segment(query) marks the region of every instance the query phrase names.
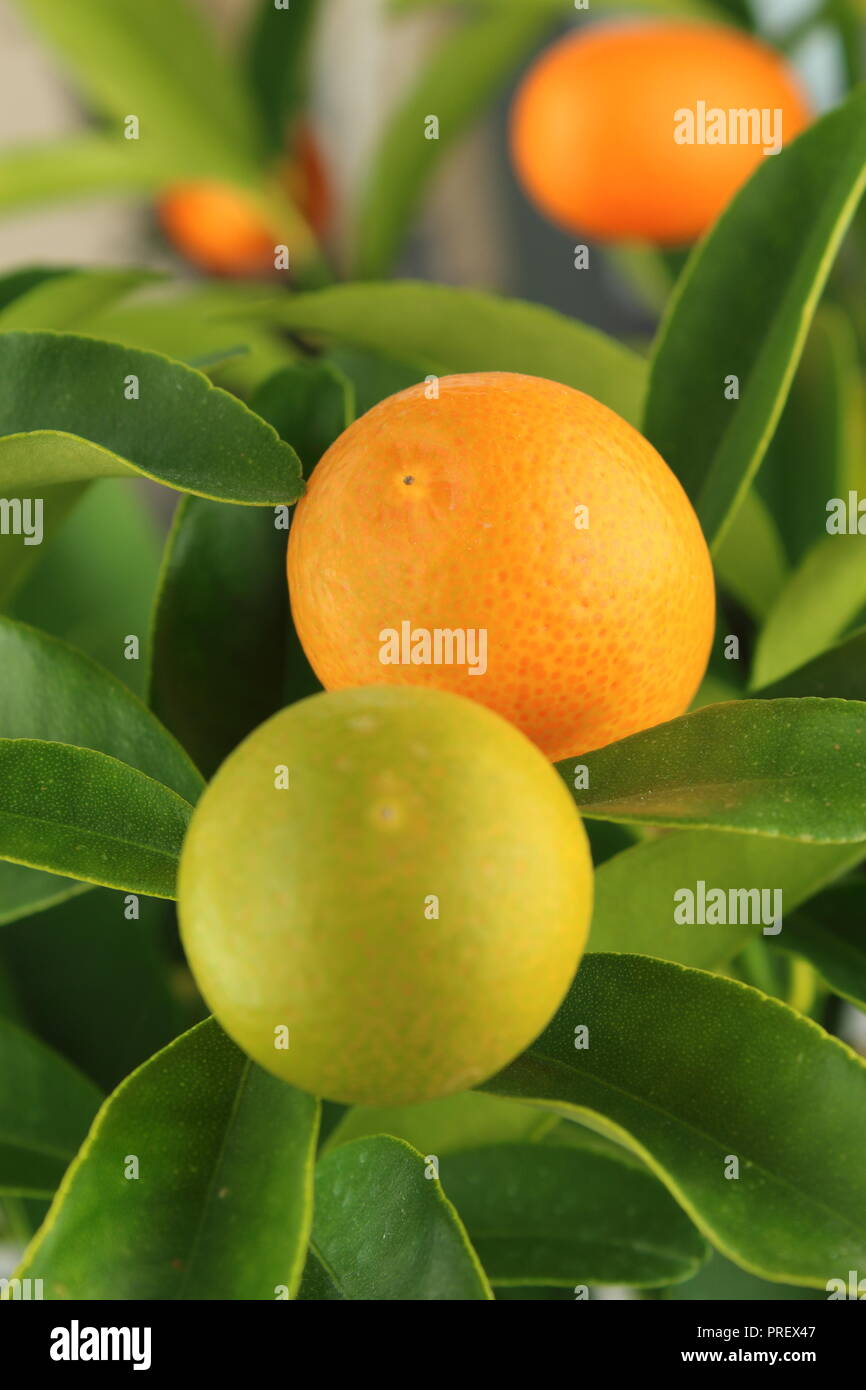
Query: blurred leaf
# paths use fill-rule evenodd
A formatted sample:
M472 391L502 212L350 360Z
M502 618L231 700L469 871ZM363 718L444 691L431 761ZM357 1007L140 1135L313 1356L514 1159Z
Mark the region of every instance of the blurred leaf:
M315 1209L310 1259L299 1297L305 1299L380 1301L475 1301L492 1299L490 1287L458 1215L435 1177L425 1177L425 1158L402 1140L380 1135L347 1143L322 1158L316 1168Z
M38 265L20 268L0 275L0 311L4 310L20 296L27 294L33 289L53 279L64 278L75 271L62 266L42 266Z
M493 13L474 14L440 42L408 93L389 117L363 183L353 239L352 270L357 279L376 279L390 272L413 214L430 179L448 149L482 113L551 26L551 11L523 6L504 11L500 5ZM428 138L425 126L432 112L439 121L437 139Z
M709 1262L689 1281L672 1287L662 1295L664 1299L714 1302L719 1301L737 1301L743 1303L768 1300L809 1301L826 1298L826 1291L819 1292L796 1286L766 1281L738 1267L714 1252Z
M751 489L745 495L718 547L715 558L715 569L721 587L737 599L754 619L763 621L787 579L788 569L785 551L776 521L761 496Z
M419 382L420 373L416 368L389 358L378 353L350 347L339 347L330 351L323 360L333 364L350 382L354 391L356 416L360 416L384 399Z
M853 700L866 699L866 628L861 628L848 637L774 683L758 688L753 692L756 698L769 699L806 696L831 697Z
M726 892L755 888L780 891L785 916L865 857L866 845L814 845L729 832L681 831L641 843L607 860L595 874L595 905L590 938L593 951L640 953L703 968L717 968L732 958L751 938L763 939L763 924L675 922L676 894L685 888L697 893L699 884Z
M674 294L655 349L645 415L645 433L679 477L695 506L709 540L717 544L761 461L777 423L813 315L835 255L866 185L866 91L858 91L758 168L694 252ZM734 374L739 380L739 400L726 400L725 381Z
M13 617L67 640L141 695L144 691L144 661L126 660L123 641L127 635L138 635L145 648L150 609L160 564L159 532L146 500L128 480L104 479L93 484L49 545L43 546L44 554L16 593L10 607ZM4 636L0 628L0 652Z
M0 957L22 1019L34 1033L104 1089L108 1091L151 1054L168 1043L178 1031L179 1010L169 988L168 933L173 913L169 905L161 900L143 899L138 903L139 918L127 920L127 897L107 890L93 890L37 916L4 928L0 934Z
M0 926L15 922L24 917L47 909L89 890L89 884L65 878L9 862L0 861Z
M402 1107L382 1108L354 1106L349 1109L330 1135L324 1149L328 1150L363 1137L385 1134L404 1140L424 1155L433 1154L438 1157L464 1148L509 1141L535 1138L551 1127L549 1118L540 1116L529 1108L472 1090L429 1102Z
M484 1087L495 1094L524 1099L589 1124L631 1146L657 1174L711 1242L740 1266L765 1278L817 1287L866 1261L866 1171L853 1159L866 1142L866 1065L850 1049L783 1004L736 982L648 958L592 955L585 958L564 1005L534 1047ZM576 1027L588 1027L589 1048L576 1047ZM738 1159L738 1178L725 1180L731 1157Z
M6 1194L45 1195L53 1193L75 1153L100 1102L100 1091L64 1060L16 1024L0 1016L0 1191Z
M307 100L309 52L313 28L319 9L318 0L295 0L290 6L277 9L273 0L256 0L246 41L245 66L251 99L257 107L272 153L277 156L283 151L287 124Z
M204 782L184 750L139 699L120 682L67 643L8 618L0 617L0 737L6 740L53 740L110 755L170 788L191 803L197 799Z
M305 477L309 475L321 456L347 427L354 417L354 390L349 380L335 365L324 360L299 362L282 368L262 383L250 400L250 408L274 427L282 439L291 445L300 459Z
M32 490L25 487L2 487L3 498L9 505L10 524L15 525L15 499L23 506L28 502L32 505L29 515L30 526L37 528L26 540L25 533L16 536L11 530L9 535L0 537L0 603L5 605L34 569L41 556L40 546L49 543L59 531L84 493L86 483L70 483L52 486L48 495L42 499L42 539L39 546L29 542L38 534L38 520L32 509L33 498ZM22 524L28 520L28 514L22 510Z
M113 121L116 138L127 146L142 147L163 162L163 181L182 176L242 178L251 176L261 155L260 130L237 73L217 49L210 28L186 0L165 0L143 5L137 0L76 0L75 6L57 5L54 0L17 0L18 8L58 52L96 108ZM140 140L123 139L123 123L130 113L139 118Z
M501 1143L454 1153L441 1164L440 1175L448 1196L455 1205L492 1284L527 1285L626 1284L632 1287L651 1287L674 1283L692 1276L707 1257L707 1247L698 1232L658 1180L645 1170L590 1151L523 1143Z
M562 382L592 395L633 423L637 420L645 387L646 365L639 356L600 332L538 305L470 290L417 282L336 285L316 293L267 298L243 311L294 331L319 335L416 365L420 375L499 371L521 372Z
M121 197L133 193L150 193L163 186L172 173L150 142L113 138L103 134L87 134L14 146L0 151L0 211L5 212L40 204L68 199L110 195Z
M288 599L285 559L287 530L276 530L273 510L228 506L191 496L180 502L166 549L154 612L150 702L157 715L175 735L208 778L245 736L282 706Z
M300 465L292 450L237 399L212 386L205 376L165 357L73 335L42 333L11 333L0 336L0 435L0 488L27 486L31 491L52 484L87 480L93 477L142 474L182 491L254 505L296 501L300 488ZM139 379L140 399L125 399L125 380L132 374Z
M759 636L753 663L752 686L758 688L779 680L825 651L859 615L866 601L866 540L859 535L825 535L809 552L780 593Z
M837 307L826 303L817 313L785 407L757 479L758 488L785 539L791 561L796 565L819 538L826 534L826 503L833 497L847 497L848 489L856 486L855 453L860 444L854 436L859 389L856 336L847 316Z
M255 1067L210 1019L179 1038L128 1078L104 1104L40 1232L26 1253L18 1277L31 1273L43 1278L45 1299L174 1300L273 1300L282 1285L292 1297L302 1270L312 1212L312 1184L318 1102ZM128 1154L141 1165L135 1179L127 1176Z
M794 699L769 701L741 700L707 707L643 731L576 760L572 758L555 765L584 816L657 825L733 830L813 842L866 841L866 703L841 700ZM574 767L587 767L589 787L575 789Z
M862 880L839 884L815 898L789 920L777 944L787 950L795 952L811 963L834 992L840 995L862 1010L866 1010L866 933L863 926L866 921L866 886Z
M0 856L13 862L105 886L161 897L174 897L176 870L182 841L193 807L173 791L126 764L104 754L62 743L23 739L1 739L0 744Z
M17 297L0 312L0 333L43 330L60 331L75 329L83 318L110 306L141 286L158 278L152 271L104 269L73 272L45 279Z

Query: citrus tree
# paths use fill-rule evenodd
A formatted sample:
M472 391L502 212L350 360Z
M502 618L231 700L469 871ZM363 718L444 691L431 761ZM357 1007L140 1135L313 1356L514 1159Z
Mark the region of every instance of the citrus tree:
M0 1194L5 1228L23 1249L18 1278L42 1279L46 1299L438 1300L584 1297L592 1285L622 1285L651 1297L819 1297L866 1263L862 1145L866 1135L866 1063L839 1037L847 1005L866 1007L864 942L866 659L860 318L848 309L861 276L859 204L866 178L866 91L859 87L754 172L679 271L646 353L537 304L446 286L382 279L426 177L407 173L407 115L386 134L361 211L352 280L303 286L154 285L146 272L26 270L0 280L0 1125ZM402 690L398 717L376 691L320 693L315 599L333 583L351 516L302 568L309 599L296 631L286 580L287 529L296 503L330 513L325 471L360 417L457 380L504 372L585 393L635 447L666 462L695 555L712 555L719 606L708 670L689 710L543 756L521 732L463 698ZM553 5L509 3L476 11L439 54L413 100L426 109L431 89L464 123L550 25ZM99 32L104 109L128 116L128 88L109 91L129 14L90 0L61 39L84 73ZM488 489L518 494L515 533L532 535L538 500L531 467L500 450ZM332 1016L311 1057L269 994L284 981ZM164 547L135 502L134 479L180 494ZM395 935L400 892L430 877L412 939ZM634 627L644 669L670 663L665 626ZM252 87L295 100L292 74L267 67L264 41ZM515 629L525 623L526 586L510 582L506 553L500 583ZM241 174L208 167L187 111L191 155L172 176ZM370 1051L398 1009L408 1021L387 1050ZM66 11L31 0L24 7L56 30ZM102 130L86 148L81 167L110 160ZM330 965L318 950L323 924L340 927ZM695 606L686 564L676 572L685 613ZM506 988L497 974L512 945L520 951ZM458 901L456 926L425 897ZM162 187L173 134L154 155ZM589 871L582 821L595 867L588 942ZM368 545L370 574L390 556ZM157 7L128 7L146 27Z

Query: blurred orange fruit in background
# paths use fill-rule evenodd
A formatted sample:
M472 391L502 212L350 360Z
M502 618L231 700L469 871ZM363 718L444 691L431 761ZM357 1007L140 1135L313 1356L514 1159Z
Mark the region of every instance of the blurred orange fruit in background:
M706 230L765 156L764 148L796 137L811 117L796 75L770 47L735 29L696 21L664 20L599 24L563 38L543 53L521 84L511 114L511 149L516 172L528 196L548 218L567 230L603 240L645 239L665 246L688 243ZM693 143L680 143L690 133L688 112L693 113ZM709 142L723 136L727 143Z
M169 241L187 260L209 275L245 278L273 274L275 247L284 239L279 230L271 224L257 199L242 189L218 181L200 180L177 184L165 191L158 204L158 217ZM310 130L302 124L292 143L292 154L284 159L277 178L316 235L323 236L329 221L331 200L327 176L318 144Z
M293 617L307 656L326 689L386 683L434 686L475 699L517 724L552 760L588 751L680 714L687 708L706 668L714 625L714 586L710 558L698 520L678 480L648 442L614 412L585 394L548 380L505 372L443 377L437 388L422 384L390 397L353 423L322 457L295 512L289 539L288 570Z

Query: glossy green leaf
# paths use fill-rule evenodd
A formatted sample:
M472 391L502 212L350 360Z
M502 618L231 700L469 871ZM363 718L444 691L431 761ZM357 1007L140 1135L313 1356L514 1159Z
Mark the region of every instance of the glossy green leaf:
M775 682L757 688L753 693L755 697L772 699L808 696L831 697L853 700L866 699L866 628L861 628L842 641L828 648L819 655Z
M75 7L54 4L52 0L17 0L18 7L55 49L78 80L91 103L113 121L115 137L124 145L159 154L165 182L180 175L242 177L254 171L262 149L255 116L236 71L218 50L206 21L186 0L159 0L158 4L141 4L136 0L76 0ZM139 117L139 140L123 139L124 122L129 113Z
M287 328L377 352L417 366L421 375L490 371L520 372L556 380L590 394L633 422L637 420L645 387L646 365L638 355L596 330L537 305L470 290L412 282L338 285L315 293L263 299L245 311Z
M825 535L808 553L780 593L759 636L753 663L752 686L758 688L776 682L820 654L835 641L858 616L866 602L866 537L858 535Z
M305 1274L300 1296L305 1299L384 1301L475 1301L492 1299L489 1284L459 1217L435 1176L425 1177L425 1158L402 1140L382 1135L357 1140L331 1151L317 1164L311 1262Z
M145 647L151 607L159 571L161 548L160 528L144 486L122 479L103 479L89 486L86 493L59 530L12 599L9 612L20 621L65 639L113 674L137 694L142 695L146 686L144 653L138 660L127 659L127 636L136 635ZM5 635L0 627L0 651Z
M56 140L32 142L0 150L0 211L6 212L35 205L83 197L153 192L163 186L170 172L150 143L130 141L108 135L87 133Z
M177 865L182 840L192 812L192 805L167 787L126 764L104 754L68 744L26 739L1 739L0 750L0 856L13 862L97 884L160 897L174 897Z
M584 959L568 998L534 1048L488 1083L485 1089L581 1119L631 1146L657 1174L708 1239L728 1258L763 1277L816 1288L866 1261L866 1173L854 1157L866 1141L866 1064L853 1051L786 1006L736 982L648 958L592 955ZM580 1050L575 1043L575 1028L587 1027L589 1046ZM733 1157L738 1160L738 1176L725 1178Z
M299 111L307 98L310 45L314 23L319 12L319 0L295 0L290 6L277 8L272 0L255 0L251 21L245 44L244 66L251 98L255 102L272 151L276 156L283 153L287 124Z
M282 706L288 600L285 564L286 530L276 530L274 511L226 506L195 497L181 501L166 549L153 623L150 703L158 716L180 741L208 777L245 736Z
M661 1286L692 1277L709 1253L697 1230L655 1177L643 1169L588 1150L523 1143L501 1143L453 1153L439 1166L445 1192L457 1208L492 1285L526 1285L625 1284L635 1287Z
M158 355L70 334L11 333L0 336L0 484L3 489L26 487L32 492L55 483L81 482L97 476L144 475L176 489L222 500L261 505L295 502L300 493L300 465L293 452L270 427L233 396L213 386L202 373ZM125 399L125 384L130 376L138 377L139 399Z
M24 739L53 740L108 754L172 789L189 802L196 801L204 782L183 749L142 702L119 681L69 644L9 618L0 617L0 737L9 740Z
M490 103L547 31L552 17L543 9L515 7L506 12L472 14L440 42L405 97L389 116L363 183L353 236L352 273L357 279L375 279L388 274L403 243L411 218L443 156ZM425 126L432 112L439 122L437 139L428 139Z
M262 384L250 399L250 408L270 423L284 440L292 446L301 461L305 476L309 475L318 460L354 418L355 399L352 384L334 364L320 360L301 362L282 368Z
M56 1188L80 1144L102 1097L96 1087L53 1051L15 1023L0 1016L0 1192L5 1194L50 1195Z
M866 844L816 845L752 835L709 831L681 831L643 842L607 860L595 875L595 901L590 940L593 951L644 954L703 968L717 968L733 958L750 939L774 939L763 928L775 929L773 890L781 892L783 928L786 915L866 857ZM742 906L737 898L726 923L699 922L698 899L700 882L709 889L723 889L732 908L731 890L766 889L770 896L759 905L770 909L753 922L754 898ZM674 920L676 907L683 904L683 917L689 900L674 896L686 888L695 894L695 923ZM746 924L733 918L748 917Z
M751 490L745 495L715 554L715 571L721 587L738 600L750 615L758 621L764 620L784 585L789 572L784 547L776 520L759 494Z
M181 1009L171 989L169 945L173 914L170 903L144 897L134 904L126 894L96 889L0 930L0 960L23 1024L106 1091L181 1031Z
M835 255L866 185L866 91L858 91L775 156L766 158L695 251L674 295L653 356L643 430L679 477L695 505L708 539L718 542L761 461L777 423L813 315ZM732 375L739 379L739 399L726 399L725 381Z
M312 1214L313 1165L318 1114L318 1102L255 1067L210 1019L179 1038L129 1077L104 1104L18 1274L43 1277L45 1299L174 1300L268 1300L293 1296L302 1269ZM139 1161L137 1175L130 1175L130 1155Z
M134 290L156 279L155 273L146 271L105 269L73 272L43 280L0 311L0 333L23 331L63 331L76 329L81 321L123 299Z
M862 880L840 883L814 899L804 908L792 916L778 940L778 945L805 958L816 969L832 990L862 1010L866 1010L866 891Z
M436 1100L402 1107L383 1108L356 1106L349 1108L323 1145L325 1151L360 1138L383 1134L404 1140L424 1155L432 1154L438 1157L464 1148L503 1142L537 1138L551 1128L550 1117L537 1115L526 1107L472 1090Z
M584 816L657 825L733 830L820 843L866 840L866 703L841 700L796 699L767 701L741 700L709 706L631 736L598 751L556 765ZM574 767L588 769L588 787L575 789Z

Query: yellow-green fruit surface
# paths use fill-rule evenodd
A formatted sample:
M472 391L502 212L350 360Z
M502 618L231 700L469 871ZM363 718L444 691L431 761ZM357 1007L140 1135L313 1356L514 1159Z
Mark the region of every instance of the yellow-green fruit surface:
M554 769L519 731L475 702L443 692L407 687L369 687L313 696L278 713L247 738L222 766L197 807L184 845L179 875L179 910L184 947L199 987L222 1027L255 1061L290 1083L333 1100L379 1106L420 1102L468 1088L492 1075L525 1049L545 1027L567 991L585 945L591 911L592 869L586 834L570 795ZM288 1029L289 1048L274 1046Z

